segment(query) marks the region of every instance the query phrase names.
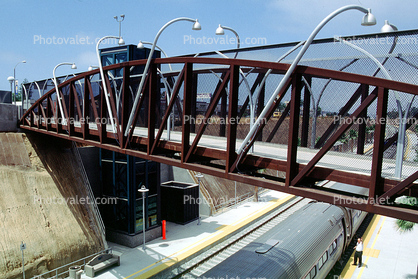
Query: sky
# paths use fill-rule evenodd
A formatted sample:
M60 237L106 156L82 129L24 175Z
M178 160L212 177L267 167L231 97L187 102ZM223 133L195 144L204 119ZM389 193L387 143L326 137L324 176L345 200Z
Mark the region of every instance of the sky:
M355 1L329 0L179 0L92 1L88 0L3 0L0 12L1 35L2 41L0 45L0 90L10 90L9 76L13 76L13 71L16 66L16 77L20 82L25 78L29 81L40 80L52 77L53 70L56 65L63 62L77 63L77 70L72 70L70 66L59 67L56 72L57 76L86 71L90 65L97 65L96 42L101 37L110 35L118 36L119 24L113 17L124 14L125 18L122 24L122 36L127 44L137 44L140 40L152 42L162 26L173 18L184 17L198 19L202 26L202 30L193 32L191 22L176 22L165 29L158 41L158 45L170 56L235 48L234 39L229 43L214 34L218 24L230 27L237 31L242 41L242 47L276 44L306 40L314 28L329 14L340 7L352 4L370 8L377 19L377 25L369 27L360 26L363 13L352 9L333 18L320 32L316 38L329 38L337 35L348 36L375 33L379 32L386 19L400 30L418 29L418 21L416 14L418 7L418 0L359 0ZM115 42L105 41L100 46L101 48L115 46ZM233 39L234 35L226 30L226 35ZM28 63L18 63L24 60Z

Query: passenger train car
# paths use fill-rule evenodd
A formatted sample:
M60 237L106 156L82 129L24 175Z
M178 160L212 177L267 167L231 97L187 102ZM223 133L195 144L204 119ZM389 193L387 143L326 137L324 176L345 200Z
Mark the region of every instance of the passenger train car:
M311 202L297 211L265 234L203 274L200 278L284 278L288 279L293 278L297 279L302 278L308 279L319 278L325 278L349 244L356 231L366 215L364 212L319 202Z

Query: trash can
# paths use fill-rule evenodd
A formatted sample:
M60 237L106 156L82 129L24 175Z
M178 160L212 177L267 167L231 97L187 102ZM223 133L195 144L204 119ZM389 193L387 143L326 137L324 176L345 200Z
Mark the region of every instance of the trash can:
M74 279L81 279L81 277L82 271L80 266L71 266L69 269L69 278Z
M170 181L161 184L161 219L180 224L185 224L198 219L199 215L199 203L201 202L199 198L199 184L194 184L174 181Z

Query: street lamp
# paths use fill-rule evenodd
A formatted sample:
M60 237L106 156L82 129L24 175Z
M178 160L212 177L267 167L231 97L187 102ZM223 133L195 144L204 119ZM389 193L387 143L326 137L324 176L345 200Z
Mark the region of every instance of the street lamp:
M119 24L119 37L121 37L121 22L124 20L125 16L123 13L121 16L120 14L121 20L118 20L118 16L114 16L114 18Z
M228 30L232 32L236 36L237 42L237 49L241 48L240 47L240 39L238 34L235 30L231 28L226 26L222 26L220 23L219 25L215 32L217 36L218 35L225 35L224 30Z
M17 63L15 67L14 66L14 71L13 78L15 82L16 83L16 73L15 73L16 71L15 70L17 66L21 63L26 63L26 60L24 60L22 61ZM15 84L14 88L13 97L13 102L16 103L16 90L17 84Z
M361 25L368 26L375 25L376 21L375 17L371 14L371 10L360 6L354 5L347 5L336 10L323 19L313 31L307 40L295 59L290 66L283 78L280 82L276 89L260 114L254 126L250 130L237 152L239 158L241 157L244 149L248 144L255 134L258 127L265 118L268 111L273 104L276 98L279 93L283 88L294 71L297 65L319 31L333 18L337 15L348 10L354 9L359 11L365 13L365 15L362 20Z
M239 69L241 76L242 76L248 91L248 95L250 111L250 129L252 128L254 124L255 114L255 105L253 101L251 90L245 75L241 69ZM223 35L225 34L224 30L228 30L232 32L236 37L237 43L237 49L241 48L240 47L240 39L238 34L233 28L225 26L222 26L220 23L219 25L215 32L216 35ZM216 51L217 53L226 58L228 58L227 56L218 51ZM235 54L234 58L236 58L238 54L238 50ZM254 146L252 146L252 153L254 150Z
M138 45L137 46L138 49L143 49L146 47L143 45L147 44L145 45L151 45L152 47L152 43L150 42L143 41L139 41ZM155 49L156 47L160 52L164 54L165 57L169 57L168 56L164 50L162 49L157 45L155 45ZM172 70L173 72L171 64L168 64L171 72Z
M146 227L145 212L145 199L146 193L150 190L146 188L145 185L142 185L140 189L138 189L138 192L142 193L142 202L143 220L143 250L145 250L146 249L145 244L145 231Z
M205 176L199 172L195 176L198 180L198 192L200 196L200 189L201 179ZM201 225L200 210L200 206L198 203L198 221L197 225Z
M167 93L167 104L170 102L171 96L170 97L171 92L169 92L169 87L161 72L162 71L159 71L163 80ZM167 136L168 140L170 140L171 124L171 112L170 114L167 121ZM145 44L153 46L151 42L141 41L139 41L138 45L137 46L138 49L143 49L145 48ZM155 45L155 49L156 47L160 52L164 54L165 57L169 57L168 56L163 49L162 49L157 45ZM169 68L171 72L173 71L172 67L170 63L168 63Z
M59 93L57 80L56 77L55 72L57 68L63 65L71 65L71 69L77 69L77 66L74 64L76 63L62 62L64 63L60 63L54 67L53 72L53 80L55 87L57 97L57 102L59 106L62 119L63 119L63 123L66 124L66 120L63 113L63 109L61 101L61 97ZM57 122L56 124L58 124Z
M395 25L391 24L390 24L388 20L385 20L385 23L381 29L381 33L387 33L391 32L398 31L398 29Z
M110 120L112 126L112 130L114 133L116 132L115 125L111 108L109 96L106 85L105 80L103 68L99 51L99 46L102 41L106 39L119 39L118 44L120 45L124 45L125 43L122 37L110 36L104 36L97 42L96 47L96 52L99 65L101 79L102 81L102 85L104 92L104 94L108 111Z
M13 89L14 77L12 76L10 76L6 79L10 82L11 94L12 95L13 93ZM11 96L12 100L11 100L13 104L13 96Z
M155 38L151 48L145 68L143 72L143 73L140 84L138 88L137 92L132 109L131 113L130 114L125 132L125 136L127 136L131 125L132 125L134 115L135 115L137 105L139 101L140 97L145 81L146 77L151 61L157 42L159 37L164 30L165 29L170 25L176 22L181 21L188 21L193 22L193 25L192 30L201 30L201 26L197 19L196 20L189 18L184 17L180 17L172 20L166 23L158 32Z
M398 92L394 90L394 95L397 103L399 122L400 120L398 134L396 155L395 164L395 169L394 176L398 178L402 178L402 173L403 161L405 145L406 127L408 115L413 101L415 96L411 95L409 100L404 111L403 110L400 97ZM398 28L387 20L385 20L385 23L381 30L382 33L387 33L391 32L398 31ZM394 45L397 40L397 35L394 39Z

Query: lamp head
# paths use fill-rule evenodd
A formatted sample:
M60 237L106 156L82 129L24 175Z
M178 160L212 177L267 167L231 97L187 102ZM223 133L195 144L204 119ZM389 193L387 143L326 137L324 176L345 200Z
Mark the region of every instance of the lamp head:
M141 42L143 41L139 41L138 45L137 46L138 49L144 49L145 47L143 43Z
M361 25L366 26L371 26L376 24L376 19L372 13L371 14L371 9L368 9L368 10L367 14L365 14L362 20Z
M90 65L88 68L88 71L92 71L93 69L92 65L91 67Z
M6 79L12 84L14 80L14 77L12 76L10 76Z
M144 194L150 190L146 188L145 185L142 185L140 189L138 189L138 192L140 192Z
M23 60L22 63L26 63L26 60Z
M122 14L120 16L122 19L123 20L125 16L126 15Z
M216 30L216 35L224 35L224 30L221 25L220 23L218 27Z
M385 24L384 25L381 29L382 34L383 33L386 33L391 32L398 31L397 27L392 24L390 24L388 20L385 20Z
M77 69L77 67L74 62L71 67L71 69Z
M120 37L118 43L120 45L125 45L125 42L122 37Z
M198 19L196 19L195 23L193 25L192 30L201 30L201 26L199 22L198 23Z

